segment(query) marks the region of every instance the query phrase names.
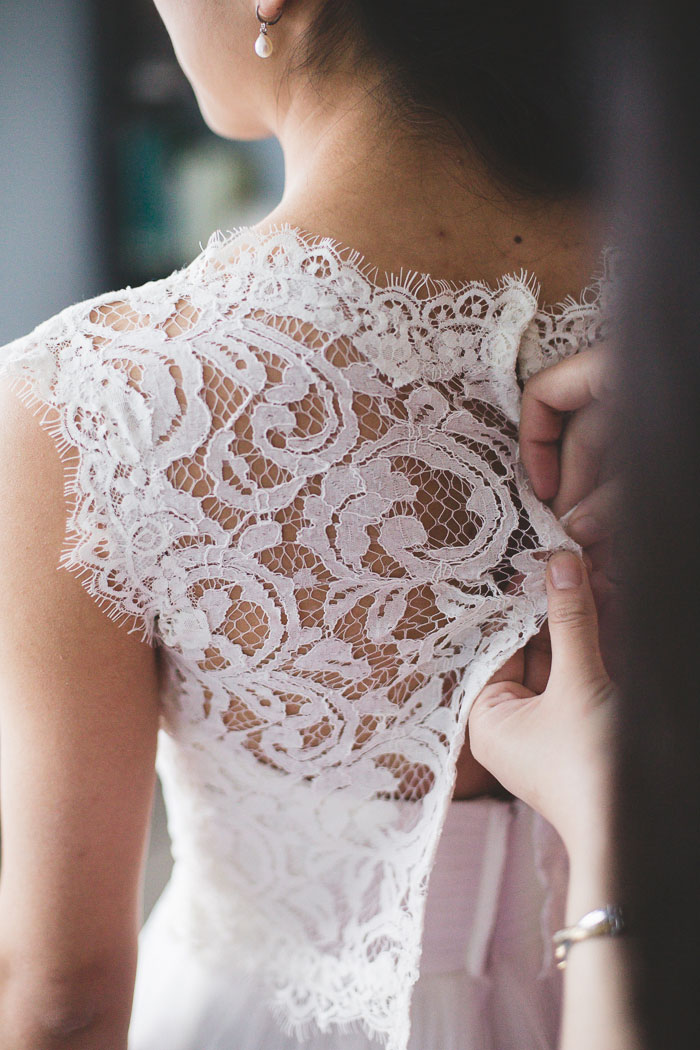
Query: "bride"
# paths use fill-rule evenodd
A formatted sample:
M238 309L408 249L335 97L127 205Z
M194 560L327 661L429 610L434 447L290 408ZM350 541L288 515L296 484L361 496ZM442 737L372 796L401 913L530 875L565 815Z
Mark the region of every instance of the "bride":
M70 1046L73 1050L359 1050L380 1041L391 1050L529 1050L554 1046L560 991L541 930L557 922L564 875L557 840L472 759L465 727L471 703L488 681L524 676L523 647L546 619L545 561L556 547L577 549L552 511L536 499L517 456L521 383L551 361L578 352L604 336L613 253L571 131L579 107L559 5L470 7L441 0L158 0L157 5L210 128L227 138L279 137L287 177L280 205L256 227L215 235L191 265L165 279L70 307L0 352L0 624L3 864L0 894L0 1017L11 1049ZM156 769L163 784L174 858L174 874L140 933L143 864Z

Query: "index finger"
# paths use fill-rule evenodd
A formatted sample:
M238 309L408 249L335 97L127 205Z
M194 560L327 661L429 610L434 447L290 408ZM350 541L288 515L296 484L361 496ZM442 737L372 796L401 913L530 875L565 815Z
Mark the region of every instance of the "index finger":
M538 498L543 501L551 500L557 493L560 479L559 442L564 426L564 413L577 411L593 400L599 400L609 393L608 352L604 346L593 346L537 373L526 382L522 396L520 430L520 456Z

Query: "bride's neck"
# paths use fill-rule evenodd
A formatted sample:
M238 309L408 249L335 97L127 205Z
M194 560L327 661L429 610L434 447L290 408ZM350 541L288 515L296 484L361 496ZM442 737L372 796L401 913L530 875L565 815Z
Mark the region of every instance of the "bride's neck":
M542 303L557 302L587 285L598 264L607 233L592 203L573 199L552 203L506 195L487 174L475 151L439 138L432 129L409 131L387 118L378 94L345 81L335 91L299 93L291 100L277 130L286 160L285 193L279 205L259 227L286 221L311 233L325 234L356 249L382 271L398 272L402 267L453 280L480 279L495 284L503 274L524 268L540 278ZM343 100L329 105L327 98Z

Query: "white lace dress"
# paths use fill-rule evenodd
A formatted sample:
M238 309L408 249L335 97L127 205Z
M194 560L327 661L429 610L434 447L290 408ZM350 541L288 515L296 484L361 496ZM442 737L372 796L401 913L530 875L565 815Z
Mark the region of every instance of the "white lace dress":
M157 766L163 785L175 862L172 877L141 934L129 1050L358 1050L381 1042L390 1050L537 1050L554 1046L559 994L543 931L554 922L566 876L559 844L524 806L492 800L449 802L470 704L487 680L541 626L546 614L544 562L556 547L576 548L552 513L535 499L516 453L522 378L604 336L612 250L581 300L541 309L534 277L507 275L496 287L372 273L357 255L330 240L284 227L215 236L194 263L166 279L79 303L0 351L0 370L53 436L65 466L68 515L61 568L74 572L106 612L156 648L162 676Z

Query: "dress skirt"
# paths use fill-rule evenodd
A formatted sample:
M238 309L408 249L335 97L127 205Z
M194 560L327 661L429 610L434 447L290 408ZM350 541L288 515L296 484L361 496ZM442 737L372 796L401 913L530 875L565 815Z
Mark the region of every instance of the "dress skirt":
M564 851L529 808L518 802L479 799L451 802L431 874L425 916L420 974L413 991L409 1050L555 1050L559 1025L561 978L550 959L549 932L562 922ZM376 1050L382 1044L363 1033L334 1030L305 1035L302 1042L284 1033L266 1005L254 976L211 970L170 933L170 911L178 908L176 880L170 880L141 930L134 1000L128 1048L134 1050ZM559 894L550 892L558 877Z

